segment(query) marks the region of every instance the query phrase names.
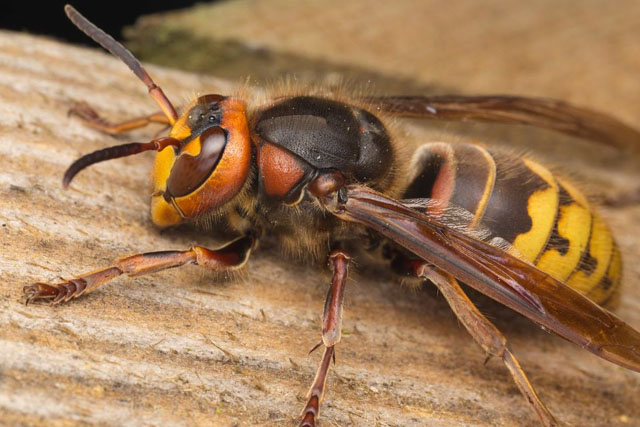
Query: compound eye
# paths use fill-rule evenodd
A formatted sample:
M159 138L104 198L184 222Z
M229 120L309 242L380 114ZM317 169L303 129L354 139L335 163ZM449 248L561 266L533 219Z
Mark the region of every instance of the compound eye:
M178 197L185 196L192 193L206 181L215 169L221 157L227 142L227 134L221 127L214 127L203 132L198 139L200 143L200 152L195 156L185 152L181 153L176 160L172 168L167 184L167 194L173 197Z

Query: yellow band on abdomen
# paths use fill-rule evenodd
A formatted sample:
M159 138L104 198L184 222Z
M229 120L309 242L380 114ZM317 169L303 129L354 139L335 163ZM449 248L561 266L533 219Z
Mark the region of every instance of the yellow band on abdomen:
M547 243L555 222L558 209L559 199L559 193L558 186L553 176L550 171L537 163L528 159L524 159L523 162L530 170L541 178L548 184L548 187L537 191L530 196L527 205L527 210L532 223L530 230L525 233L518 235L513 243L516 250L521 253L524 258L530 262L534 262Z

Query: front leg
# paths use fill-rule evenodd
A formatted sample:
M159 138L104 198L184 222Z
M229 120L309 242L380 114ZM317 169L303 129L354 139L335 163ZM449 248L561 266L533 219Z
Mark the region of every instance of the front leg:
M130 276L138 276L189 264L199 265L213 271L221 271L239 269L245 264L255 243L255 238L246 236L235 240L216 250L212 250L199 246L195 246L185 251L159 251L133 255L116 260L112 266L81 275L58 284L34 283L23 288L27 304L32 301L49 300L53 306L65 302L94 290L99 286L123 274Z
M125 133L140 128L144 127L152 123L157 123L169 126L170 122L163 112L157 112L147 115L115 123L113 123L105 119L95 110L91 106L85 102L76 102L69 111L69 115L74 115L80 118L85 125L105 133L115 135Z

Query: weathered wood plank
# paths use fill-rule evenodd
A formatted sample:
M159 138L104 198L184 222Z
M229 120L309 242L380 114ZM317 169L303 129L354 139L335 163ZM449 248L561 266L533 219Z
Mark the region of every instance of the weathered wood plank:
M87 100L115 119L142 114L155 108L140 84L123 65L108 55L31 36L0 32L0 220L0 419L9 424L38 425L102 424L107 425L293 425L320 354L307 356L307 351L318 341L321 310L328 278L320 266L304 266L282 260L280 254L267 250L257 253L242 280L219 284L194 266L133 280L122 278L84 298L56 308L21 305L21 286L36 280L51 280L103 266L115 257L142 251L187 247L194 242L216 245L204 235L186 230L157 233L148 220L150 155L101 164L82 173L69 191L63 191L60 182L65 167L80 154L121 141L87 129L65 113L74 100ZM345 319L346 334L338 352L338 365L331 377L322 417L325 425L533 425L537 424L505 370L496 360L483 367L483 355L460 327L442 299L402 289L387 272L377 271L355 276L348 286ZM637 404L638 375L614 366L531 326L527 321L489 304L485 307L509 338L545 402L560 419L578 425L620 424L640 421L640 409ZM640 209L635 207L608 212L627 260L629 283L638 283L640 244L634 231L640 229ZM172 99L186 99L199 90L229 92L230 86L216 79L156 68L150 70ZM640 288L628 291L619 314L640 328ZM148 138L154 131L135 132L131 140Z

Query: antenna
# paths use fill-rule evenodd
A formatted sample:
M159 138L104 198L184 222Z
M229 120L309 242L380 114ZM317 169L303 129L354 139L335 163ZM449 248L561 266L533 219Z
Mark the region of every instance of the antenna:
M141 143L135 142L114 146L99 150L81 157L72 164L66 171L63 178L63 187L67 188L77 173L89 166L96 163L104 161L136 154L146 151L154 150L159 152L168 146L180 147L180 141L174 138L168 137L162 137L146 143Z
M160 107L173 126L178 118L177 112L160 87L157 86L149 75L132 53L116 40L88 20L73 7L67 4L64 9L68 17L74 25L112 54L122 60L147 87L150 95Z

